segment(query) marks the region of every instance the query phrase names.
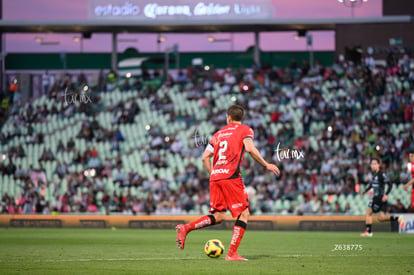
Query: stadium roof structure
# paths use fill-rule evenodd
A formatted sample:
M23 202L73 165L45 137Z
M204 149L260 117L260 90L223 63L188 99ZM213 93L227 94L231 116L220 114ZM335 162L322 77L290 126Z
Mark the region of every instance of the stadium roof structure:
M242 20L240 19L218 19L214 20L198 19L187 20L167 19L146 20L116 19L105 20L99 19L71 20L18 20L0 20L0 33L81 33L85 34L100 33L112 33L112 41L111 67L116 71L117 65L117 50L116 35L120 33L204 33L227 32L235 33L238 32L254 32L255 36L254 41L253 61L257 64L260 64L259 38L259 32L286 31L336 30L338 26L343 25L403 23L414 23L414 16L406 15L389 15L391 16L373 17L347 18L317 18L273 19L275 18Z
M382 23L407 23L414 22L414 17L406 15L400 15L396 16L371 17L363 18L339 18L287 19L275 19L223 20L210 21L202 20L196 20L186 21L174 20L134 21L129 19L103 20L61 20L26 21L0 20L0 32L5 33L42 33L46 32L67 33L81 32L94 33L178 33L223 32L256 32L279 31L316 30L335 30L336 26L340 24L359 24Z

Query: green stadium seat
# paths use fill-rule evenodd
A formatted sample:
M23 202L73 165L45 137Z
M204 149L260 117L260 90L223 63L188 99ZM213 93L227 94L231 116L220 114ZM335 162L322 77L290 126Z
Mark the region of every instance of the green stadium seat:
M65 194L65 192L67 192L68 191L67 186L68 188L67 183L67 181L65 177L61 182L60 185L60 194L61 196Z
M274 204L274 212L279 213L284 207L282 201L283 200L277 199Z
M283 205L283 209L286 210L290 208L291 206L291 202L288 200L283 200L282 205Z

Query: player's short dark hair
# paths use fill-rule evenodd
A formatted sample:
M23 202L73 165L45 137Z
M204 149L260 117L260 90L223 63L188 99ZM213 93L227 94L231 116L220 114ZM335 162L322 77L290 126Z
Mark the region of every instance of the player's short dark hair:
M374 161L375 161L379 164L381 164L381 159L377 157L373 157L372 159L371 157L371 162Z
M242 121L244 113L244 109L241 106L237 105L231 105L227 110L227 115L229 115L233 121Z
M414 154L414 147L412 147L408 150L408 154Z

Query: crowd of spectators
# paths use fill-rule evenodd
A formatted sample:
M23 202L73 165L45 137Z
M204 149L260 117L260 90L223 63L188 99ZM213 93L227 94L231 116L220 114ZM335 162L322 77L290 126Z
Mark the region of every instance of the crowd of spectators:
M248 69L242 67L217 70L212 66L207 70L190 66L186 70L180 70L175 77L168 75L164 77L163 87L179 86L179 91L189 100L197 100L202 108L208 110L208 119L217 130L225 124L223 110L214 112L217 99L207 96L216 84L220 85L222 94L243 93L243 97L237 103L245 107L246 115L244 122L255 130L255 142L265 159L271 160L279 166L282 171L280 177L276 178L246 157L242 163L242 175L252 200L256 201L252 213L275 213L275 202L279 200L293 202L285 211L291 214L353 214L349 203L342 207L337 201L331 202L324 199L325 195L357 195L356 187L369 181L368 162L372 156L381 156L385 170L390 174L394 183L406 182L408 175L404 166L407 150L413 145L414 135L413 109L414 105L414 67L389 61L387 66L376 66L368 56L360 65L338 59L330 68L318 62L312 67L305 61L300 66L293 60L287 68L279 68L265 64ZM22 191L21 198L15 198L3 193L1 201L2 213L56 213L85 212L96 213L102 209L107 213L114 212L128 214L174 214L187 213L196 209L203 211L209 207L208 175L193 164L186 165L184 171L175 170L173 178L162 178L157 175L151 179L141 176L135 171L126 171L121 156L121 147L125 137L116 125L136 123L135 116L141 112L137 102L141 99L150 99L150 109L170 114L170 121L180 120L185 122L187 127L201 123L194 114L177 113L170 97L157 97L155 86L145 85L145 81L162 77L157 70L152 75L146 70L145 80L115 80L117 75L110 71L105 78L100 71L98 86L90 94L94 104L65 104L65 93L68 89L81 94L88 82L84 76L79 76L78 82L72 82L70 75L47 85L48 95L54 104L34 108L30 102L17 103L6 110L1 109L16 126L14 132L1 132L0 141L4 145L17 136L24 136L27 142L9 148L0 164L0 176L11 175L17 180ZM15 165L12 159L25 157L27 145L44 143L44 133L33 129L32 124L38 122L47 123L48 114L60 114L65 117L80 111L89 116L83 123L80 132L65 144L60 140L55 148L46 146L39 160L39 168L31 168L27 171ZM169 163L161 150L183 157L200 157L208 140L199 137L201 142L189 148L178 138L171 136L171 140L166 141L167 135L159 127L153 127L148 133L151 137L150 150L145 150L144 161L154 168L168 167ZM54 173L67 181L67 191L61 196L60 181L48 180L42 163L55 160L55 153L74 151L72 162L57 162ZM136 97L116 104L102 101L100 93L112 91L118 82L121 90L139 88L136 92ZM295 121L291 112L277 108L271 113L264 113L263 97L276 107L292 103L300 111L301 135L295 135ZM287 148L294 148L302 153L303 158L279 160L275 150L278 143ZM102 141L111 141L111 147L117 154L116 159L103 158L93 144ZM100 125L95 116L102 111L112 112L112 125ZM269 127L261 122L261 116L270 116L272 123L281 125L278 135L274 136ZM44 189L55 184L53 196L56 202L53 206L44 198ZM81 153L76 147L73 139L84 139L92 145ZM104 184L109 177L123 192L109 193ZM392 124L410 123L410 128L402 130L395 135L390 131ZM313 122L323 122L327 130L312 132L311 126ZM389 207L390 211L405 211L405 206L399 201ZM69 167L80 164L90 170L88 175L83 171L73 171ZM328 82L330 97L325 97L321 89ZM312 138L317 141L319 150L315 150L311 145ZM131 188L137 188L142 196L132 195ZM20 133L20 126L28 129L27 134Z

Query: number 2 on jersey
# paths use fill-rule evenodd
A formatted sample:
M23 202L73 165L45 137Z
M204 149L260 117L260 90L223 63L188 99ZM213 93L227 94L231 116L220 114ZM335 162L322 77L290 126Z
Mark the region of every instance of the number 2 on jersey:
M218 160L222 160L226 159L226 155L225 157L224 153L227 149L228 142L226 140L219 142L219 149L218 153L219 157Z

